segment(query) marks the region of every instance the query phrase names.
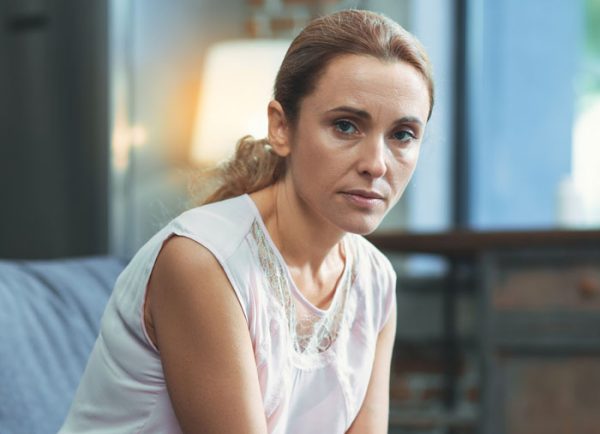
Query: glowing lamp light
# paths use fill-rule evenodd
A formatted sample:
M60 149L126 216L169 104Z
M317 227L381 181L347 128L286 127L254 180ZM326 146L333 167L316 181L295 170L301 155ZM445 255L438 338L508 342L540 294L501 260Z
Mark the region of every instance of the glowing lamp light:
M244 135L250 134L257 138L264 138L267 134L267 105L271 98L276 74L290 42L286 40L237 40L215 44L209 50L206 57L192 142L191 155L193 161L201 166L213 165L229 157L233 152L237 141Z

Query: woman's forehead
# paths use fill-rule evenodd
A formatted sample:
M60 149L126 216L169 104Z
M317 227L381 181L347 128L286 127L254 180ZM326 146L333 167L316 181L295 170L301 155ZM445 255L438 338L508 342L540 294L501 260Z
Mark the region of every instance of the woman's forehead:
M349 106L369 112L383 110L392 116L404 116L408 114L421 118L426 121L429 108L429 98L427 84L421 74L410 64L400 61L383 61L372 56L342 55L331 60L319 78L312 93L306 97L303 106L319 112L328 111L337 106ZM370 113L373 117L378 113Z

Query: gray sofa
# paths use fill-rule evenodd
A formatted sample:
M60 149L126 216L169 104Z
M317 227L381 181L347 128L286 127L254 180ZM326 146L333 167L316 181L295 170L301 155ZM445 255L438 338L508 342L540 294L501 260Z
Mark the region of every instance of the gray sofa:
M126 264L122 260L112 257L89 257L59 260L33 261L0 260L0 434L43 434L56 433L66 414L96 337L101 316L116 279Z

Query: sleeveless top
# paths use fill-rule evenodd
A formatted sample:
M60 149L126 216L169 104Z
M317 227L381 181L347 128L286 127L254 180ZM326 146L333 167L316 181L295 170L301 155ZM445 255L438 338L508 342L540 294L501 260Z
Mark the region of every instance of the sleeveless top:
M268 430L271 434L344 433L354 420L364 399L371 374L377 338L395 302L395 274L388 260L362 236L348 234L342 239L347 263L328 310L319 309L306 300L294 284L284 260L272 241L253 201L247 194L238 197L192 209L178 216L148 241L136 254L118 278L102 319L100 331L69 412L60 434L81 433L109 434L124 433L181 433L169 399L158 350L148 337L143 318L143 306L149 277L163 242L173 235L188 237L208 249L222 266L242 307L252 341Z

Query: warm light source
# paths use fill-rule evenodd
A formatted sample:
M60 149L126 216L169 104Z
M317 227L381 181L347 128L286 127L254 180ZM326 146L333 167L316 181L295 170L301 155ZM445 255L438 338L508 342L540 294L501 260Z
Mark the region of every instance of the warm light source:
M236 40L213 45L206 56L192 145L192 160L202 165L213 165L232 155L236 142L243 136L249 134L260 139L267 136L267 105L271 98L274 81L279 67L290 42L286 40Z

